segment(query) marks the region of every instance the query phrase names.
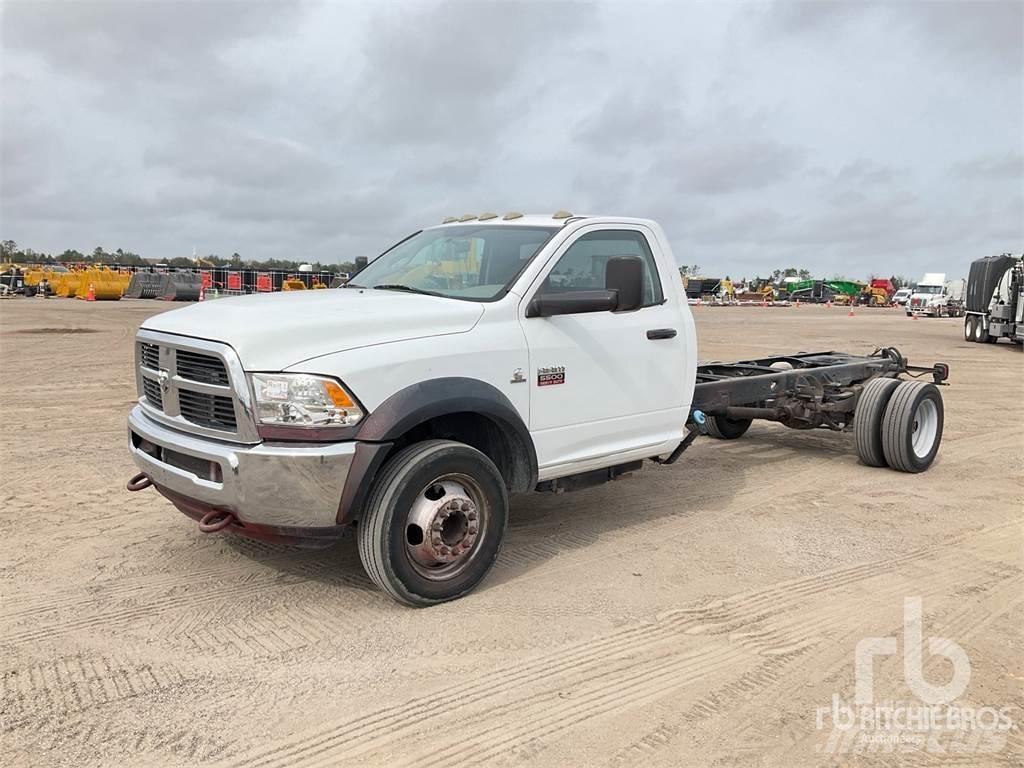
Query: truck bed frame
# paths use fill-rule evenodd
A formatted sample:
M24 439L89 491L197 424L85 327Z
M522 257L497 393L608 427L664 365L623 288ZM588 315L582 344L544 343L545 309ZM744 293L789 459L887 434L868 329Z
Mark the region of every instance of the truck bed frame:
M930 375L935 384L941 384L948 378L949 370L945 363L936 363L929 367L912 366L895 347L878 348L869 356L860 356L836 351L806 352L725 363L714 362L698 365L695 390L691 411L691 420L700 423L701 416L693 417L697 413L734 420L761 419L775 421L796 429L826 428L840 431L850 425L861 390L866 382L877 377L897 378L904 374L914 377Z

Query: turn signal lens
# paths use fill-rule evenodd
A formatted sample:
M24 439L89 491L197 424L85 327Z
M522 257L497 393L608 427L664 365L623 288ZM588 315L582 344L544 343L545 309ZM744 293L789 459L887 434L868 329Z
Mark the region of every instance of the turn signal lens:
M346 391L338 384L332 381L325 381L323 385L325 391L330 399L336 407L350 409L356 407L356 404Z

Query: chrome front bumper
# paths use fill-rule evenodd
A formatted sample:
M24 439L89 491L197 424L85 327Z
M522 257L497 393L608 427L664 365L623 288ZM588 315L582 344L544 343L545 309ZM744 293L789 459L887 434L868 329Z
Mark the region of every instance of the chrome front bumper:
M185 434L162 426L146 415L140 405L129 413L129 449L136 464L159 487L209 506L231 510L240 521L267 526L291 528L324 528L335 526L342 493L355 452L356 442L330 443L316 446L258 445L238 445ZM188 469L156 458L150 445L165 449L193 460L219 466L219 471L209 473L212 479L203 478Z

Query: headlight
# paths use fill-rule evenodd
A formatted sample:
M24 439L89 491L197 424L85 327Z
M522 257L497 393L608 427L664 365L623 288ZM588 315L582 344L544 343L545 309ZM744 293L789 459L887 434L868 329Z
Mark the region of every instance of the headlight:
M254 373L249 375L255 397L257 420L264 425L313 428L354 426L363 418L364 413L354 397L337 381L331 378L306 374L276 374Z

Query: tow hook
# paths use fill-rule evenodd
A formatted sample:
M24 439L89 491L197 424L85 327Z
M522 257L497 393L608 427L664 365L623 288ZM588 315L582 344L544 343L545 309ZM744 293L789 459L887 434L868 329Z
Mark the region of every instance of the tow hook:
M207 533L213 533L222 530L232 524L238 522L235 514L229 511L221 510L212 510L203 515L198 524L200 531Z
M152 486L153 482L145 473L139 473L131 478L126 485L127 490L133 492L143 490Z

